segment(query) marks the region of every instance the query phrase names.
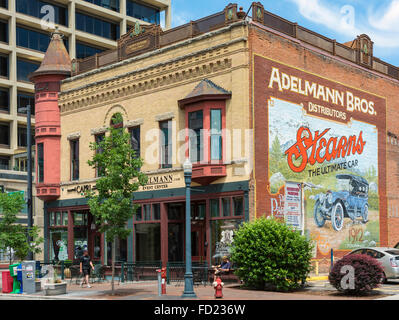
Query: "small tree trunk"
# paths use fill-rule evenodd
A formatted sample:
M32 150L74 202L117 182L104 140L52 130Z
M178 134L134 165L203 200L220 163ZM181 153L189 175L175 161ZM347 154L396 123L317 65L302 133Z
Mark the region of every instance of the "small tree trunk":
M114 295L115 294L114 289L114 283L115 267L115 256L116 246L115 237L114 237L112 245L112 278L111 282L112 290L112 295Z

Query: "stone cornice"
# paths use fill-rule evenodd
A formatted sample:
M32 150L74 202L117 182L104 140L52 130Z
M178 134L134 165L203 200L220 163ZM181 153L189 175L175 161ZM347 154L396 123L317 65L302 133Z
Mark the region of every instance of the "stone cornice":
M103 80L77 88L61 92L59 102L61 113L69 112L87 106L109 101L121 96L129 96L149 90L156 89L179 82L194 78L204 77L217 72L231 68L232 64L232 59L226 56L241 51L248 49L242 48L233 52L228 52L228 46L235 43L246 41L247 37L241 37L225 43L217 48L211 48L181 57L133 71L133 72L119 75L115 77Z
M104 127L97 128L91 129L91 135L95 135L105 133L108 129L108 128L104 126Z
M139 119L127 121L126 122L124 125L125 129L126 128L136 127L142 125L144 123L144 119L143 118L139 118Z
M72 140L79 139L81 135L80 132L77 132L69 134L68 133L67 138L68 140Z
M155 116L155 121L158 122L171 119L175 118L175 113L173 112L166 112L168 113L159 114Z
M248 22L244 21L239 21L231 24L226 27L222 28L203 34L199 36L182 41L163 48L158 49L135 57L131 58L109 65L68 78L64 79L61 83L68 83L89 76L105 71L125 65L137 61L160 54L194 43L211 37L231 31L233 28L241 26L248 25Z

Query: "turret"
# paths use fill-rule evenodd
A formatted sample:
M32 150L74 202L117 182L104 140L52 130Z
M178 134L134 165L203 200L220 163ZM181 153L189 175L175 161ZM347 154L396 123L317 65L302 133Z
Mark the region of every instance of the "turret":
M60 91L60 85L62 80L70 76L71 72L71 60L62 40L63 35L56 30L52 35L50 43L43 60L39 68L29 76L30 80L35 84L35 118L36 122L35 127L36 153L36 192L37 196L44 201L55 200L60 196L60 173L61 141L60 112L58 104L58 95Z

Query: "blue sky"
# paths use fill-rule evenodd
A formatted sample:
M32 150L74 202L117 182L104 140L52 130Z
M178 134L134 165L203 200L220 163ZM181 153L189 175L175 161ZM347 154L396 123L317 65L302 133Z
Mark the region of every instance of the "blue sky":
M364 33L370 36L374 44L374 56L399 67L399 0L260 0L267 10L284 18L342 43L355 39L357 35ZM236 3L247 11L254 0L231 1L227 0L172 0L172 26L174 27L206 16L222 10L230 2Z

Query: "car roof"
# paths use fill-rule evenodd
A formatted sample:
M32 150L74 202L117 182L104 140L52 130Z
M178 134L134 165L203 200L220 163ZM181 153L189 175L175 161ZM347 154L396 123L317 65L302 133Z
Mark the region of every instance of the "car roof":
M369 185L368 181L365 179L363 177L349 174L337 174L336 177L338 179L351 179L364 184Z
M388 247L360 247L362 248L358 248L351 251L355 251L365 249L370 249L378 251L385 251L383 252L390 250L399 250L398 248Z

